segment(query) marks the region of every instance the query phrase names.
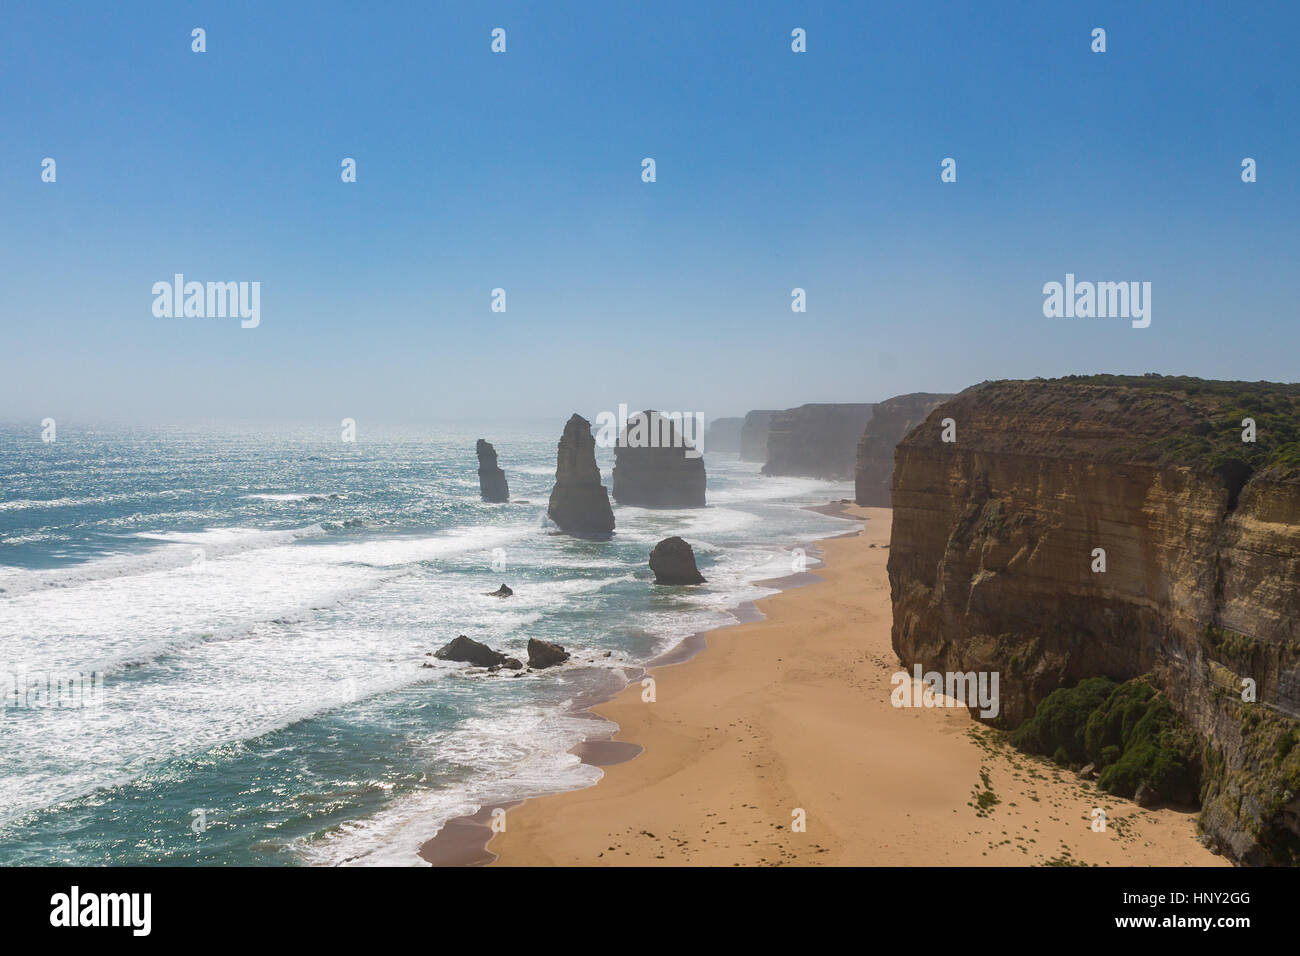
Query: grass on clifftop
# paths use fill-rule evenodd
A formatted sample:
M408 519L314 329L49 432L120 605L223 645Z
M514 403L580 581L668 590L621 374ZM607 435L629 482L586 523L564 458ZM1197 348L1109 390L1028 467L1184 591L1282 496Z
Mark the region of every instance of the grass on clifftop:
M1217 472L1232 486L1240 487L1251 475L1266 471L1278 479L1300 479L1300 384L1207 380L1185 376L1129 376L1105 374L1019 381L1008 380L984 382L963 393L978 401L993 401L998 411L1014 416L1018 403L1026 414L1045 408L1055 419L1072 419L1086 425L1098 424L1113 431L1106 436L1107 460L1133 459L1163 466L1181 465ZM1242 441L1242 419L1254 419L1257 439L1252 443ZM1060 440L1063 449L1071 439L1064 435Z

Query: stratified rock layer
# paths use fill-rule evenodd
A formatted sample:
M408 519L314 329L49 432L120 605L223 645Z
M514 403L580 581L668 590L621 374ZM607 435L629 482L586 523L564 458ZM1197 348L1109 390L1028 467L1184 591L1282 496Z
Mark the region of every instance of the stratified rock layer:
M950 394L912 393L891 398L877 405L858 442L855 472L855 499L857 504L870 507L891 507L890 492L896 446L904 436L923 421L935 407L954 396Z
M482 439L478 439L476 449L479 466L480 491L482 500L497 503L509 501L508 484L503 471L498 465L497 454L492 444Z
M614 532L615 522L607 491L603 485L595 457L595 443L589 422L575 413L568 421L558 444L556 482L549 499L548 516L564 532L577 535L606 535Z
M800 476L849 481L854 475L857 445L875 408L874 404L808 404L774 414L769 425L766 462L762 470L764 475L781 476Z
M1087 379L984 383L940 406L898 444L892 487L893 517L889 570L893 605L893 644L904 666L944 672L999 671L1002 723L1016 727L1053 690L1095 675L1121 680L1143 676L1166 695L1203 746L1200 829L1212 846L1239 861L1254 863L1300 861L1300 646L1300 386L1213 382L1184 378L1095 376ZM1257 420L1258 443L1241 442L1243 416ZM956 442L941 441L943 418L955 420ZM1242 702L1243 679L1253 680L1258 702Z
M742 427L740 443L740 460L751 462L765 462L767 458L768 437L771 418L776 414L776 410L752 410L746 414Z
M705 506L706 476L704 461L699 451L687 445L678 423L656 411L648 410L632 415L617 440L612 480L614 499L624 505L652 508L697 508Z
M692 585L705 583L705 579L698 570L693 550L690 544L678 536L673 536L662 540L654 547L649 557L649 566L655 574L655 583L663 585Z

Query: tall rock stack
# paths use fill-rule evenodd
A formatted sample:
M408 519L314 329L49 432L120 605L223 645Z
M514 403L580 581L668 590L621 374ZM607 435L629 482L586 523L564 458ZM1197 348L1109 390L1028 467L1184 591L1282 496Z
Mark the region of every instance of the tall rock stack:
M476 449L479 466L478 471L481 497L483 501L497 503L509 501L508 484L503 471L498 465L497 454L492 444L482 439L478 439Z
M630 417L625 428L618 436L613 473L613 496L620 504L650 508L696 508L705 506L706 473L702 454L686 443L679 421L653 410L647 410Z
M813 477L831 480L849 480L854 477L857 445L875 408L875 404L850 404L824 403L806 405L776 413L771 417L767 445L767 460L762 470L764 475Z
M564 532L577 535L608 535L614 531L615 520L595 458L595 443L589 422L576 413L568 421L558 444L556 482L549 500L548 517Z
M776 410L753 410L746 414L741 430L740 445L740 458L744 461L764 463L767 459L768 435L771 417L776 414Z
M921 424L936 407L951 398L951 394L912 393L891 398L878 404L858 443L855 482L855 499L857 504L870 507L891 507L891 484L896 446L912 429Z

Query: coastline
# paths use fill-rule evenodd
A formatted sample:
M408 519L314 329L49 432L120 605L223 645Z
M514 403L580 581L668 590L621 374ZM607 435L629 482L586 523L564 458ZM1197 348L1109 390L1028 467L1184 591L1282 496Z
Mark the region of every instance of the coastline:
M610 742L643 747L635 758L608 765L592 787L529 798L508 809L505 833L479 827L489 838L479 861L509 866L572 865L1230 865L1197 841L1193 812L1164 808L1143 809L1108 795L1050 763L1012 751L1002 735L973 721L964 708L893 708L889 676L900 670L890 644L891 610L887 574L890 510L848 507L843 515L865 521L862 530L821 541L825 564L805 587L792 587L754 602L762 618L707 631L701 649L684 660L646 665L656 684L656 702L644 704L637 681L591 711L618 726ZM1100 834L1091 828L1093 808L1105 809L1109 826ZM791 827L798 810L806 814L806 833Z
M494 809L512 810L532 800L579 791L560 789L526 796L497 800L473 813L449 819L437 833L419 846L417 856L431 866L480 866L495 862L498 856L488 848L493 837L491 813ZM730 610L736 621L703 631L694 632L644 664L619 692L579 703L572 713L602 719L596 709L637 685L650 669L686 663L706 648L709 635L721 630L763 620L763 614L756 605L772 595L753 601L745 601ZM630 761L644 751L641 745L620 739L618 726L609 734L585 738L569 750L585 764L603 768ZM826 565L820 543L835 538L857 535L855 530L815 540L802 544L810 559L809 570L752 582L758 586L776 589L778 593L822 580L815 572ZM856 522L862 519L847 510L845 500L819 505L805 506L805 510Z

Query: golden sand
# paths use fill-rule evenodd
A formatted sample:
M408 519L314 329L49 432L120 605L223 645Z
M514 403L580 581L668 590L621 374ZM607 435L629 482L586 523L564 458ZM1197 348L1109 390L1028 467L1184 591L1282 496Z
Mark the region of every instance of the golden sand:
M1229 865L1197 842L1194 813L1142 808L1105 794L1051 763L1019 754L1003 742L1003 735L974 722L965 708L896 708L890 704L890 676L900 670L890 644L891 609L887 574L890 510L849 507L845 513L866 522L859 533L826 541L820 580L758 601L764 619L709 632L706 649L686 662L652 669L657 700L645 703L639 683L594 710L621 727L615 739L641 744L646 750L632 760L605 768L599 784L585 790L531 799L508 811L506 829L488 844L499 865L1024 865L1065 862L1107 865ZM1093 831L1095 807L1106 812L1106 832ZM806 816L806 832L791 829L797 809Z

